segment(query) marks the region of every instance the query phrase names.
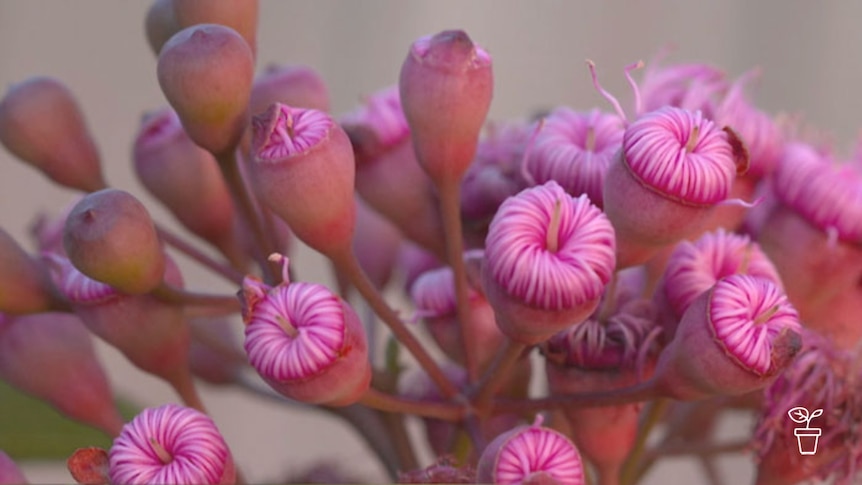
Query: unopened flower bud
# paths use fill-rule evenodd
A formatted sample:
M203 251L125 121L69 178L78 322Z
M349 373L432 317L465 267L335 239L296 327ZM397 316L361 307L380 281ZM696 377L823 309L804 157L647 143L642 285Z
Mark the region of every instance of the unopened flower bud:
M253 58L252 51L242 37L233 30L222 25L202 24L186 28L173 36L162 48L158 61L158 77L160 86L171 106L175 109L191 139L200 146L217 155L233 150L238 144L248 124L248 106L253 76Z
M28 255L6 231L0 228L0 312L14 314L35 313L45 311L51 308L56 301L47 273L44 267Z
M215 2L208 0L172 0L175 20L181 28L190 27L199 24L216 24L228 27L237 32L247 43L254 55L257 51L257 35L259 12L259 0L219 0Z
M186 134L176 113L171 108L165 108L145 118L134 144L133 155L135 172L146 189L165 205L182 224L192 232L219 248L225 254L230 255L237 250L234 235L234 208L230 193L216 161L210 153L195 144Z
M36 77L13 86L0 101L0 142L15 156L38 169L55 182L64 186L88 192L105 188L98 151L88 130L82 113L73 95L63 83L52 78Z
M156 56L158 56L164 44L176 33L181 29L174 12L174 0L154 0L147 12L145 20L145 31L148 43Z
M97 358L90 334L77 316L65 313L44 313L14 317L0 314L0 378L15 387L30 395L46 401L67 417L99 429L111 437L119 433L123 420L116 407L107 377Z
M464 31L452 30L420 38L413 43L401 69L399 85L404 111L413 135L414 144L419 161L436 185L460 180L474 157L480 131L484 123L491 101L493 89L492 57L472 41Z
M129 193L115 189L106 189L88 195L79 201L67 218L64 233L64 248L75 267L92 279L105 283L126 294L141 294L150 292L162 283L165 267L165 257L152 220L146 208Z

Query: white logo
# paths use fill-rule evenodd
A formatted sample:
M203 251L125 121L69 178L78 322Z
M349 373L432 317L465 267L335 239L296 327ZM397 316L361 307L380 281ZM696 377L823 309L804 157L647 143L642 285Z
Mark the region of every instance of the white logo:
M793 422L800 424L805 424L805 427L795 428L793 433L797 438L799 453L802 455L816 455L819 438L822 432L821 428L811 428L810 423L813 419L823 414L823 409L817 409L810 413L805 407L794 407L788 411L788 415Z

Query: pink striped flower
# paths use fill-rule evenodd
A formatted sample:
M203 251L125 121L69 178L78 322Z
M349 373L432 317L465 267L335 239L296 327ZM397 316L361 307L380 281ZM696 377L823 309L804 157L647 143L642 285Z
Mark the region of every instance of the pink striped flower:
M349 305L322 285L289 281L287 258L274 254L271 259L280 263L283 269L283 282L273 288L252 277L246 277L240 296L243 302L243 317L246 324L244 346L251 364L271 387L288 398L311 403L345 406L356 402L370 385L371 372L365 334L358 317Z
M159 407L146 409L125 426L109 451L109 477L113 484L186 484L190 485L209 484L231 484L236 482L236 472L232 456L224 439L210 417L196 410L172 404L168 404Z
M497 322L503 332L516 340L530 344L539 343L565 327L585 320L595 309L614 270L615 262L614 252L615 246L614 230L604 214L590 202L586 195L575 198L568 194L554 180L543 185L527 189L503 203L491 224L486 242L485 258L482 272L484 290L497 314Z
M558 108L544 119L544 125L537 135L524 169L538 185L551 180L557 181L570 195L577 196L583 193L587 194L593 204L601 208L603 204L603 189L606 173L613 157L621 147L624 128L623 121L617 116L594 109L588 112L576 112L567 108Z
M542 426L543 419L539 415L532 426L520 426L502 434L489 444L482 454L477 467L477 483L513 484L552 483L563 485L582 485L585 481L582 461L578 450L572 442L559 432Z

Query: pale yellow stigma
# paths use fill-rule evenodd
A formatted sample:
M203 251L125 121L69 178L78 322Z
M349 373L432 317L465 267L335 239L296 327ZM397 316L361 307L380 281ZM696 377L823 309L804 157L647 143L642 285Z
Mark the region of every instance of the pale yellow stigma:
M699 125L695 125L692 130L685 148L688 153L692 152L696 146L698 142L700 129Z
M153 450L157 456L163 464L170 464L173 460L172 456L167 451L155 438L151 437L148 439Z
M555 252L558 250L559 242L559 233L561 221L561 202L558 198L555 203L554 209L547 233L546 240L546 246L549 252Z
M300 335L297 329L288 319L281 315L276 315L276 319L280 326L284 329L288 336L295 339Z

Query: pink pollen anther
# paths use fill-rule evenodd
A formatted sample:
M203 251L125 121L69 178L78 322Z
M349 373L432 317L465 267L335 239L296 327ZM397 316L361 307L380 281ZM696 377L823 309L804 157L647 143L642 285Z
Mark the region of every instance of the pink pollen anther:
M275 316L276 320L289 336L294 339L298 337L299 335L298 329L291 323L289 319L285 318L283 315L277 314Z
M151 446L154 452L163 464L167 465L173 461L173 457L154 437L150 437L149 440Z
M559 233L561 222L561 202L558 198L555 203L551 219L546 238L547 249L551 252L557 252L559 245Z
M585 145L585 150L591 152L595 152L595 127L591 125L587 129Z
M776 304L770 308L765 312L757 316L753 321L753 325L760 325L766 323L773 315L779 311L780 305Z
M689 136L686 146L686 152L689 153L693 152L699 140L700 126L698 125L694 125Z

